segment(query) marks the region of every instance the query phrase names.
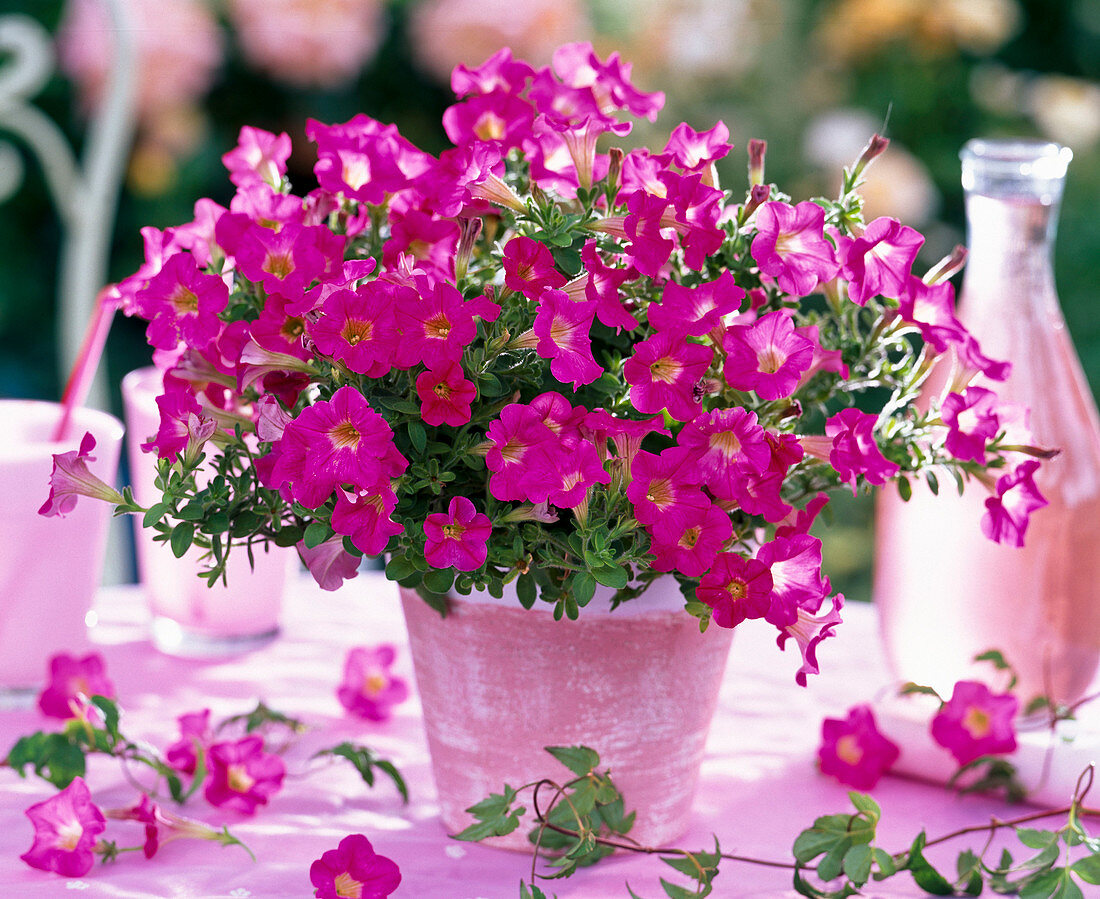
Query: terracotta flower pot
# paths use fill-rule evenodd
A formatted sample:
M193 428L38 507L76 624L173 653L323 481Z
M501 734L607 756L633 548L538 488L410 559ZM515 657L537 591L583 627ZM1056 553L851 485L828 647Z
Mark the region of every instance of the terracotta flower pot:
M576 621L554 621L550 610L524 610L517 602L457 599L444 619L410 589L401 594L443 823L449 832L458 832L475 820L464 810L507 784L516 788L547 775L568 779L572 775L543 750L545 746L584 744L596 750L637 818L630 836L648 844L665 844L679 838L687 829L694 790L733 632L716 626L700 635L697 620L685 614L675 581L670 578L613 613L599 610L600 593ZM518 831L494 842L508 848L527 848L530 812Z

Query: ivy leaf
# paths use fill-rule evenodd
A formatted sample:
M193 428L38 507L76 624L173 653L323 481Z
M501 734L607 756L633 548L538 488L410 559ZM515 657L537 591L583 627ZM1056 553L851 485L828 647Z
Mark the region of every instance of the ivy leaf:
M375 780L374 768L379 769L391 779L406 805L409 800L408 786L393 763L376 755L370 748L346 741L331 748L318 751L311 758L328 757L343 758L350 762L367 785L373 787Z
M923 850L926 840L926 833L922 830L915 839L908 853L905 862L899 867L909 870L918 886L927 892L936 895L950 895L954 892L951 885L923 856Z
M598 753L586 746L573 746L569 747L557 746L549 746L544 749L566 767L579 777L584 777L589 774L599 765L600 759Z
M513 809L512 805L517 797L517 792L505 784L503 793L494 794L465 810L477 819L477 823L471 825L452 837L458 840L476 842L494 836L507 835L518 828L521 816L527 811L523 806Z

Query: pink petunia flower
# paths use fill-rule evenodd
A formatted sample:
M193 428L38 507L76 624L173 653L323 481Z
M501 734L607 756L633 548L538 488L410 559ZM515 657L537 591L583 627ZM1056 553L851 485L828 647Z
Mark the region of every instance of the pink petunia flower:
M357 290L341 289L332 292L324 301L320 310L320 316L307 325L308 333L320 352L343 362L350 370L373 377L389 371L398 339L393 287L384 281L372 281Z
M996 436L1001 426L998 410L998 399L995 393L987 389L973 385L966 388L962 394L950 393L944 400L941 407L941 416L948 429L945 446L949 453L959 460L966 461L972 460L985 464L985 443Z
M796 297L808 295L822 282L832 279L837 273L839 266L836 260L834 247L824 234L824 209L811 201L802 202L793 207L786 203L772 201L763 204L756 213L757 233L751 245L751 252L762 273L775 277L781 290Z
M397 865L389 858L377 854L369 840L360 833L343 838L336 849L327 851L310 866L310 880L315 889L316 899L337 899L354 896L364 899L385 899L393 893L401 883L401 875Z
M522 293L532 300L538 300L544 291L562 287L566 282L566 278L557 270L552 256L545 244L525 236L515 236L505 245L502 259L505 275L505 284L509 289Z
M736 500L738 493L738 483L750 474L762 474L769 466L772 456L763 428L758 423L756 414L739 407L705 412L685 425L678 437L679 444L692 450L702 475L702 482L718 500Z
M204 709L198 712L188 713L178 717L177 721L179 726L180 738L165 750L165 759L170 767L186 775L193 775L197 768L199 751L204 751L213 739L213 732L210 726L211 709Z
M701 579L696 589L696 598L712 608L712 620L721 627L732 628L747 619L757 619L764 616L770 605L773 582L769 568L756 559L746 559L737 553L723 552L718 555L710 570Z
M802 374L811 366L814 356L814 343L804 335L796 332L790 316L781 311L774 311L766 314L750 325L733 325L727 328L723 344L727 354L723 373L729 386L739 390L756 392L761 399L774 400L790 396L798 385Z
M898 298L906 293L912 267L924 238L913 228L902 225L894 218L880 217L869 223L861 236L854 239L845 238L841 240L837 255L842 258L841 275L848 280L848 292L851 300L862 307L869 298L877 295Z
M956 683L951 697L932 720L931 733L936 743L949 750L959 765L964 765L984 755L1008 754L1016 750L1014 720L1018 707L1018 700L1011 694L993 694L985 684L974 681L961 681Z
M217 337L223 327L218 315L228 303L229 290L222 278L202 271L190 253L178 252L166 259L163 266L134 296L134 311L149 322L147 329L148 342L157 349L174 350L181 341L197 349L203 349Z
M356 647L349 650L345 662L343 680L337 691L337 696L343 708L358 717L378 722L386 720L392 716L392 708L409 698L408 684L402 679L393 675L390 670L396 658L396 650L392 645L384 644L374 648Z
M542 293L532 329L538 340L537 355L551 360L551 372L558 381L572 384L575 392L580 385L592 383L603 374L604 370L593 358L589 334L596 311L596 304L591 301L575 302L563 291L550 289Z
M1049 504L1034 482L1034 475L1039 467L1039 462L1033 458L1019 464L1011 471L998 479L996 485L996 496L985 499L986 511L981 520L981 528L986 537L996 542L1019 547L1024 545L1024 540L1031 513Z
M226 807L245 814L254 814L258 806L267 804L271 796L281 789L286 767L280 756L264 752L262 736L250 735L237 740L217 742L210 746L207 758L210 771L204 789L204 796L212 805Z
M850 709L845 719L825 718L822 725L822 743L818 750L819 765L822 772L857 790L870 790L877 784L882 775L894 765L900 756L900 749L895 743L879 732L870 705L860 705Z
M31 867L71 877L84 876L93 867L97 836L106 829L104 814L92 801L89 789L82 777L77 776L67 787L52 797L29 807L25 812L35 828L34 841L31 848L19 857Z
M694 391L695 385L704 375L713 357L713 351L710 347L685 340L682 334L671 332L661 332L635 345L633 355L624 363L623 374L630 386L630 401L638 411L647 414L656 413L666 409L670 415L680 421L691 421L702 410Z
M453 567L461 571L472 571L481 567L485 562L487 555L487 543L492 531L491 519L477 511L473 503L466 497L456 496L451 498L447 513L429 513L424 522L424 530L426 537L425 560L435 568L443 569Z
M648 528L652 537L651 552L655 557L651 564L652 569L659 571L675 570L690 578L697 578L703 575L713 564L723 546L732 534L732 524L727 513L715 505L709 503L701 507L685 511L682 515L661 517Z
M721 324L722 317L737 310L745 296L745 292L735 284L731 273L727 270L715 280L702 283L691 289L670 281L665 284L660 302L650 304L647 311L648 323L658 331L675 331L701 337L707 334Z
M123 502L123 497L117 490L93 474L87 464L95 462L95 457L90 454L97 444L91 432L86 432L78 450L53 455L53 467L50 477L50 491L46 501L38 510L38 514L48 517L65 515L75 507L79 496L86 496L116 504Z
M357 576L361 558L350 553L344 548L342 535L336 535L314 547L306 547L304 540L299 542L296 547L303 563L320 588L330 592L338 589L344 581Z
M180 816L164 810L147 795L143 793L137 804L129 808L106 810L105 816L113 820L131 820L144 824L145 840L142 847L144 856L148 859L153 857L162 846L179 839L189 838L217 841L227 845L227 831L215 829L198 821Z
M458 427L470 421L471 415L471 405L477 394L476 386L465 377L461 364L448 359L437 368L429 368L416 377L416 392L421 401L421 416L426 424L437 426L445 424Z
M802 446L807 453L818 458L826 458L839 475L841 480L850 483L855 493L857 478L862 475L869 484L881 485L899 473L899 466L883 457L873 434L878 417L855 408L846 408L827 420L825 438L810 436L801 439Z
M503 408L498 417L490 425L486 436L492 445L486 456L486 465L490 472L489 491L497 499L503 501L520 500L537 504L546 502L549 496L557 487L555 456L558 448L555 435L537 410L528 405L513 403Z
M388 482L382 482L371 488L350 492L342 488L336 491L337 498L330 521L333 529L337 534L349 536L356 548L367 555L379 555L385 550L390 538L402 533L403 528L390 517L397 504L396 495Z
M624 222L625 232L631 241L626 250L638 271L654 279L668 261L676 242L665 234L670 229L666 214L670 206L670 201L662 196L655 196L644 190L637 190L627 198L628 213Z
M793 620L786 624L776 624L771 615L777 604L773 601L772 608L765 617L779 628L777 643L782 650L788 638L794 638L802 656L802 663L795 676L796 682L801 686L806 687L808 675L820 673L816 654L818 645L825 639L834 635L836 626L842 623L840 612L844 604L844 595L839 593L832 597L832 607L824 612L820 612L824 602L811 606L797 605L793 610Z
M586 270L585 293L586 299L596 301L596 316L600 322L610 328L632 330L637 327L638 321L623 305L620 299L619 288L625 282L637 277L637 273L632 267L618 268L605 264L599 253L594 238L585 242L581 252L582 261Z
M654 525L662 519L689 517L711 504L700 488L700 473L690 451L682 447L672 447L661 452L659 456L646 451L637 452L633 462L631 472L632 479L627 489L627 497L633 505L636 519L644 525Z
M292 152L291 138L286 133L276 134L249 126L243 126L240 131L237 146L222 156L222 161L230 173L230 180L239 187L257 180L261 181L277 189L286 171L286 164Z
M80 658L61 653L52 657L49 662L50 681L37 698L38 707L44 715L65 719L74 717L75 709L80 709L91 696L99 695L112 699L116 697L115 687L107 675L104 659L99 653L92 653Z

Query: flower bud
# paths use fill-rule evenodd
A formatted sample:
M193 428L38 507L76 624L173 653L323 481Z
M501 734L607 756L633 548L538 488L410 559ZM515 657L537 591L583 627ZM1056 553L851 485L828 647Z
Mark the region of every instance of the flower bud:
M853 178L858 178L866 167L872 161L884 152L889 144L889 140L875 132L871 137L868 143L863 150L853 169Z
M763 184L764 180L765 167L766 141L758 139L750 139L748 143L749 165L748 172L750 185L755 186Z

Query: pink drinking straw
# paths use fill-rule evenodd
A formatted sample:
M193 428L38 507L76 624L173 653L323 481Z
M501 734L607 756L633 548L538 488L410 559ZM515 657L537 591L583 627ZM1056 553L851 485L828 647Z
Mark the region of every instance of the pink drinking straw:
M61 399L62 413L52 437L54 443L66 439L73 409L81 406L85 401L104 349L106 340L114 314L121 299L115 286L110 284L97 293L92 315L82 341L81 347L69 376Z

